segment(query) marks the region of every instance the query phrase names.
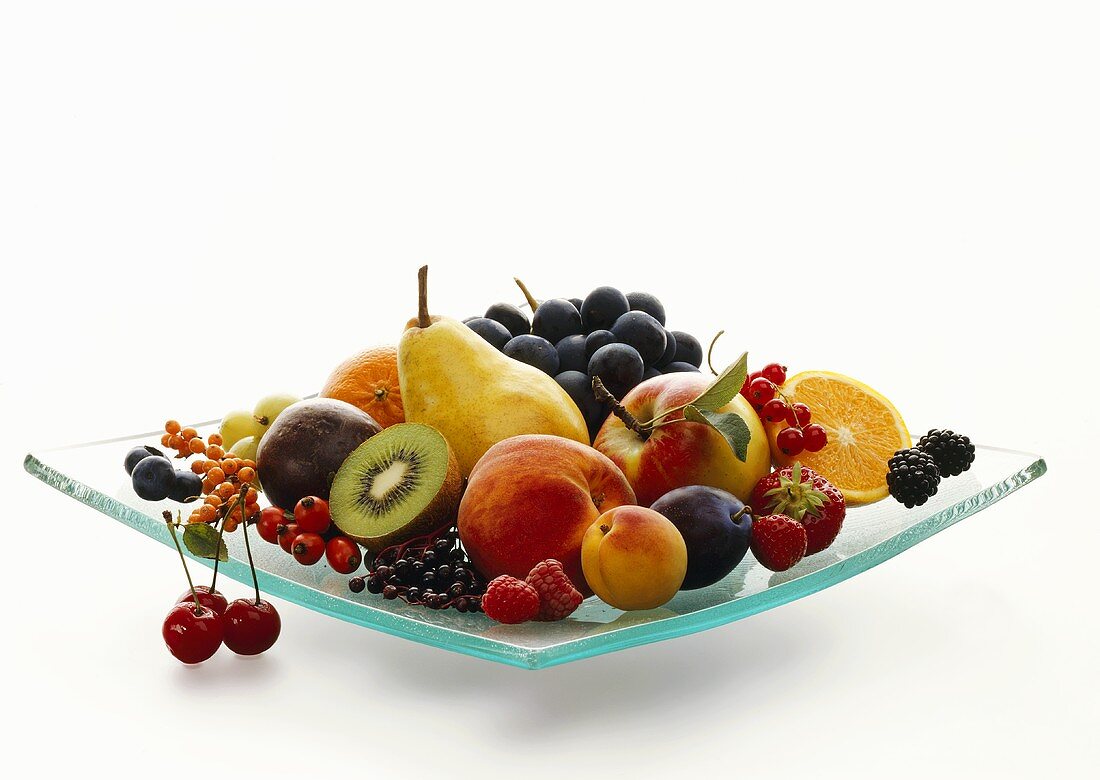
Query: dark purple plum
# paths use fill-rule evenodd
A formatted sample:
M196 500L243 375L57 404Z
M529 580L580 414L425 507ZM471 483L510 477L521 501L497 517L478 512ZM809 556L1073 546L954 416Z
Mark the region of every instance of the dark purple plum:
M679 530L687 546L688 560L687 571L681 590L689 590L709 586L719 581L731 572L744 557L750 545L752 518L742 502L730 493L716 488L696 485L676 489L664 495L651 505L652 509L669 519Z
M148 501L159 501L168 497L175 482L175 467L167 457L151 455L140 460L135 466L131 474L133 488L136 494L141 498Z

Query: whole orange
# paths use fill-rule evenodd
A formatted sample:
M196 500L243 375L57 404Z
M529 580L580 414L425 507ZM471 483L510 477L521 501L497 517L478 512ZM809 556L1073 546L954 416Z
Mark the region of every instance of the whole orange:
M381 346L367 349L344 361L333 370L320 393L321 397L337 399L349 403L370 414L383 428L405 421L400 391L397 364L397 351L395 346Z

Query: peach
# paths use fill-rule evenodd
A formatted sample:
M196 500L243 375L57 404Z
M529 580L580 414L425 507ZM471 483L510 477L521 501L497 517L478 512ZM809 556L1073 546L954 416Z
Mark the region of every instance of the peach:
M746 461L740 461L724 437L706 424L682 421L656 428L647 438L630 429L615 415L609 416L597 435L593 446L609 457L620 468L631 484L641 505L648 506L670 490L691 485L702 485L722 489L746 502L756 482L770 471L771 461L769 443L760 419L746 400L739 394L719 412L737 412L748 425L750 436ZM637 386L622 399L623 406L641 422L649 421L663 412L690 403L714 380L700 373L677 372L650 379ZM682 420L682 411L667 416L666 421Z
M653 609L667 603L680 589L687 571L687 547L681 534L674 524L656 511L639 506L621 506L603 513L586 531L582 545L582 566L586 580L596 595L611 606L624 610L640 610Z
M472 563L488 580L505 573L523 579L536 564L548 558L558 559L575 586L587 596L593 592L585 583L581 563L581 546L586 530L605 510L637 502L625 476L608 458L587 445L556 436L531 434L512 437L493 445L475 464L458 511L458 531Z

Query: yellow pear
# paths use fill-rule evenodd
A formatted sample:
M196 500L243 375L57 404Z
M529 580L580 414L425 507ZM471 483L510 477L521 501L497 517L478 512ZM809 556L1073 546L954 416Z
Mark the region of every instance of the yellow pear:
M399 383L406 421L428 424L441 432L453 449L463 475L468 475L476 462L493 445L509 437L525 434L552 434L589 445L590 441L584 418L574 402L552 377L533 367L505 356L464 324L451 318L428 315L427 303L427 266L419 272L420 298L418 316L410 321L398 345Z

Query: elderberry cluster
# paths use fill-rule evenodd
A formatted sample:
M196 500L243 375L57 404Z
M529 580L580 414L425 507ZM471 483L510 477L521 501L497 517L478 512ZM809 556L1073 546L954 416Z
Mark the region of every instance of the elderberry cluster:
M480 601L487 583L473 568L459 542L456 528L451 527L385 549L378 553L368 568L369 576L352 578L349 583L350 591L358 593L364 590L390 600L399 598L409 604L416 604L438 610L452 607L461 612L477 612L481 610Z

